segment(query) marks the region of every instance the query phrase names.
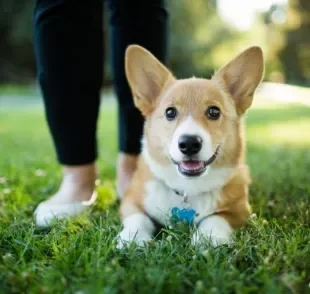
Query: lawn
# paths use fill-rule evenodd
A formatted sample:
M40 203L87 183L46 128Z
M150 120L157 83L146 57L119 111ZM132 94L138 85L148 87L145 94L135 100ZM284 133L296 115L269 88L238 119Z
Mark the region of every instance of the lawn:
M115 173L116 139L116 106L110 102L102 107L99 135L101 156L98 163L102 182L100 198L90 213L71 221L58 222L51 229L39 230L33 224L32 213L38 202L44 199L57 189L60 177L60 171L55 161L53 150L41 108L0 108L0 293L172 293L310 293L310 224L309 220L310 168L310 107L299 104L285 104L264 101L259 103L247 114L247 156L253 178L250 201L254 212L247 227L237 232L233 247L223 246L200 253L189 246L190 237L186 232L166 230L144 250L134 247L120 251L115 250L113 239L121 227L117 212L118 203L106 200L112 197Z

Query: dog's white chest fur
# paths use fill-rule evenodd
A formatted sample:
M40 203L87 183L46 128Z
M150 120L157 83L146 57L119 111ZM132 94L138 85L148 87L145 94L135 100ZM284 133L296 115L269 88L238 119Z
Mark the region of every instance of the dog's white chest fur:
M171 217L171 208L176 207L182 209L184 199L182 195L178 195L175 191L166 186L162 181L158 180L153 180L146 183L146 193L144 201L144 206L146 213L153 218L158 222L163 225L168 224ZM217 202L220 196L220 189L213 190L214 191L197 195L193 195L188 197L187 202L190 208L196 210L197 215L193 221L198 222L203 218L212 214L216 211Z

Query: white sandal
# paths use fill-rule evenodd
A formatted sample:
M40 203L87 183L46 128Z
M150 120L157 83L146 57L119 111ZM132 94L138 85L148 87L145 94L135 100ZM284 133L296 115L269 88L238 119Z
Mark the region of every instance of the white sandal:
M52 222L55 218L58 219L64 219L76 216L81 214L91 206L96 200L98 192L94 191L89 201L85 201L65 204L51 204L44 202L40 203L37 207L34 213L36 225L39 227L46 227L50 226Z

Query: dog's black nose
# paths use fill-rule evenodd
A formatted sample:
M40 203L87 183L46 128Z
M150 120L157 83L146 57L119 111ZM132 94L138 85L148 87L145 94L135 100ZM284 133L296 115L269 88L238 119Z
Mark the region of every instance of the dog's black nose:
M201 149L202 147L202 138L198 136L194 135L184 135L180 137L178 142L179 150L184 154L190 156L197 154Z

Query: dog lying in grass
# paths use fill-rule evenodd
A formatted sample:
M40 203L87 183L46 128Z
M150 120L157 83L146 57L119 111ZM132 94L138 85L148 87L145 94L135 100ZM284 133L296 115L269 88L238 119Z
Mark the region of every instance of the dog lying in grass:
M192 245L204 246L208 241L215 246L230 242L233 230L245 224L251 211L248 199L248 189L250 182L250 174L245 161L245 146L243 116L252 103L254 92L263 78L264 66L262 50L258 47L248 48L216 72L211 79L192 78L179 80L147 50L137 45L131 45L126 52L126 74L133 94L136 107L141 111L145 118L142 154L139 160L138 166L130 186L121 204L120 210L123 224L123 228L118 237L118 248L122 248L125 244L132 242L142 245L153 237L157 223L163 226L179 221L195 226L196 230L192 237Z

